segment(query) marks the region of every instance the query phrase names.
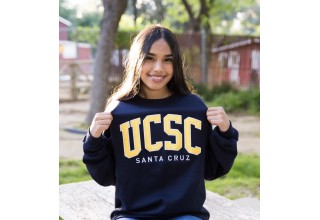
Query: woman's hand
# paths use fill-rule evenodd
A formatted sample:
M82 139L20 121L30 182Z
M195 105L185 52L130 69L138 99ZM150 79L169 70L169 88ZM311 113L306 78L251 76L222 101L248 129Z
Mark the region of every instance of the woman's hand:
M209 107L207 111L207 118L209 122L213 125L217 125L219 128L221 132L226 132L228 129L230 125L230 122L223 108L224 107Z
M90 133L92 137L98 138L100 137L103 131L108 129L111 123L113 118L110 112L99 112L101 113L96 113L91 124L90 129Z

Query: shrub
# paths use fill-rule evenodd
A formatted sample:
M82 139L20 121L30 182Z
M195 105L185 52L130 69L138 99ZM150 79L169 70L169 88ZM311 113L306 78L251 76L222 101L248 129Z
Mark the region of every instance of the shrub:
M241 91L230 90L228 92L217 95L210 101L206 102L208 106L223 106L226 111L235 113L236 112L241 112L253 114L259 114L260 110L260 90L256 88L252 88L252 89Z
M212 87L213 88L208 88L206 85L202 84L194 84L194 87L197 93L198 94L206 101L210 101L212 100L219 95L225 93L234 91L233 92L239 91L229 83L225 82L221 85Z

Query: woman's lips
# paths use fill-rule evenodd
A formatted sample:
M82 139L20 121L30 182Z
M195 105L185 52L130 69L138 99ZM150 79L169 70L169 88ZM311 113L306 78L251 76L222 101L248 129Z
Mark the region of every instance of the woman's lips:
M160 82L166 77L164 76L150 75L148 75L151 80L156 82Z

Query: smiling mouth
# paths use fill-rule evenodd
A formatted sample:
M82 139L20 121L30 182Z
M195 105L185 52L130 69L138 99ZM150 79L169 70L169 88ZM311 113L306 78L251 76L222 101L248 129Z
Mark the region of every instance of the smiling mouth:
M148 78L149 76L151 80L154 81L158 82L163 80L165 77L165 76L150 75L148 73Z

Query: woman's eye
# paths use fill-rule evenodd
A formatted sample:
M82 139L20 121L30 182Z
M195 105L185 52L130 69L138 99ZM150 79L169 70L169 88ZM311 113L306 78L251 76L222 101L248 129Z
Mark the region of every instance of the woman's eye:
M145 60L152 61L153 59L153 57L149 56L148 55L145 59Z
M166 57L165 62L172 62L174 60L171 58L167 58Z

